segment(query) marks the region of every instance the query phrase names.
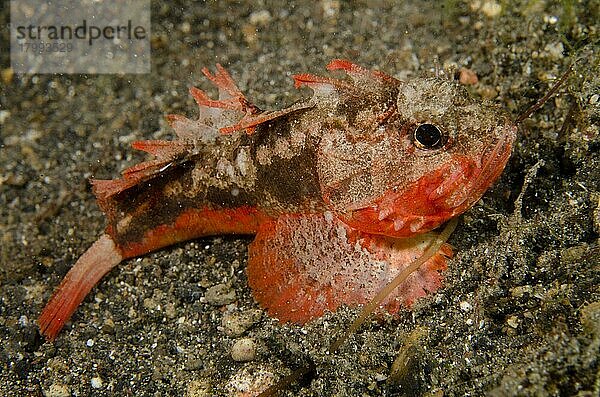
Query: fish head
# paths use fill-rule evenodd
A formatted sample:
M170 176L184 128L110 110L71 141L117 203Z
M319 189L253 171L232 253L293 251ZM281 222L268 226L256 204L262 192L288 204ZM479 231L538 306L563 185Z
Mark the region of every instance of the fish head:
M393 237L406 237L431 230L465 211L475 203L501 174L510 156L518 129L506 113L496 105L477 101L470 97L466 89L455 82L438 78L422 78L406 82L396 80L370 87L364 86L364 98L356 99L356 95L339 95L335 122L328 125L321 139L318 158L318 168L323 198L340 219L350 226L365 232Z

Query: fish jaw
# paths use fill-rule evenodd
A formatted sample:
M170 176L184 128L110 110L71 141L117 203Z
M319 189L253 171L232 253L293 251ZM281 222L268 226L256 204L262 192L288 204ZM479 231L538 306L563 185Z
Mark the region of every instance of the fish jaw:
M505 124L497 140L488 146L480 156L455 155L451 160L438 169L423 176L403 190L390 189L368 206L337 215L350 226L365 232L392 237L404 238L429 231L436 228L448 220L464 212L480 199L487 189L492 185L502 172L508 162L516 136L517 127L511 124Z
M465 184L461 189L449 190L441 194L435 195L429 198L433 202L441 202L443 206L452 211L452 217L464 212L480 199L493 183L498 179L509 160L517 134L517 127L510 122L501 129L505 132L500 134L497 141L487 147L480 159L476 165L476 169L472 177L467 179Z

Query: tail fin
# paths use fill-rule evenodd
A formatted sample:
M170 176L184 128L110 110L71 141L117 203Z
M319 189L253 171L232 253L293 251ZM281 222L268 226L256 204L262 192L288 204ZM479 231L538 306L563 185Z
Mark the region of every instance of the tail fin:
M109 235L103 234L77 261L65 277L43 310L38 320L40 331L49 341L54 340L64 325L97 282L109 271L123 259L122 255Z

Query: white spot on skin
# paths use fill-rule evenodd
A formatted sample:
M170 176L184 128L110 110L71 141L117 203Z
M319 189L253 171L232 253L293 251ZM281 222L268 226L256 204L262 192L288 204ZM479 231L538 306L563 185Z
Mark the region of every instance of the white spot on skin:
M217 172L230 178L231 180L235 175L235 171L233 166L227 159L223 158L221 158L217 163L216 168Z
M234 197L237 197L238 196L240 192L239 189L235 188L234 187L231 191L231 195Z
M397 231L401 230L404 227L405 223L403 220L398 218L394 222L394 230Z
M306 135L302 132L296 129L292 133L290 137L290 145L294 148L302 148L304 145L306 139Z
M337 236L342 242L346 243L347 241L347 233L345 228L341 226L338 226L336 232L337 232ZM357 243L358 245L358 242ZM360 248L360 245L359 246Z
M274 154L281 158L287 159L292 158L294 154L290 148L290 144L289 143L286 139L282 138L276 140L274 148Z
M329 223L331 223L333 220L333 213L330 211L325 211L323 215L324 215L324 219Z
M420 230L423 225L424 225L424 219L422 218L420 218L416 220L412 222L411 221L410 228L411 232L415 233Z
M380 210L378 216L378 220L381 221L384 219L388 218L394 211L392 207L388 207Z
M309 83L308 85L312 88L314 92L314 97L317 99L321 99L318 97L337 97L337 92L335 88L335 87L330 84L322 83Z
M248 174L250 166L251 166L249 159L248 153L246 148L242 148L238 153L235 162L237 167L239 171L242 176L246 176Z
M120 220L118 222L116 226L117 226L117 229L119 232L125 230L128 226L132 219L132 215L130 214L128 214Z
M203 181L205 181L210 177L203 168L201 164L197 164L192 171L192 185L191 189L182 191L188 197L194 197L199 190L203 189Z
M260 165L264 166L272 164L271 163L271 159L272 155L270 151L267 147L263 146L261 146L257 149L256 156L256 157Z

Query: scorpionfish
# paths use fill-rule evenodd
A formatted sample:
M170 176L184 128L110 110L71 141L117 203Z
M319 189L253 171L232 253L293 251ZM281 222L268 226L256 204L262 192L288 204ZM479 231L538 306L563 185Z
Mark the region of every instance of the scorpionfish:
M217 86L219 94L216 100L194 86L189 91L199 106L199 118L191 119L178 115L166 116L177 137L174 141L153 140L133 142L133 147L153 155L153 159L126 169L120 179L91 181L99 205L109 222L103 235L75 262L39 317L40 332L52 341L92 288L110 269L125 259L139 256L172 244L205 236L225 234L256 235L248 249L247 280L258 303L280 321L302 324L344 304L352 306L366 303L405 267L422 254L435 236L432 230L471 207L502 172L511 153L517 128L507 115L495 105L475 101L455 81L434 77L402 81L382 72L364 68L345 60L332 60L326 69L344 71L346 78L322 77L306 74L293 75L296 87L308 86L314 95L283 110L265 112L247 100L223 67L217 63L215 74L205 68L202 73ZM452 251L447 243L382 303L382 307L392 313L439 288Z

